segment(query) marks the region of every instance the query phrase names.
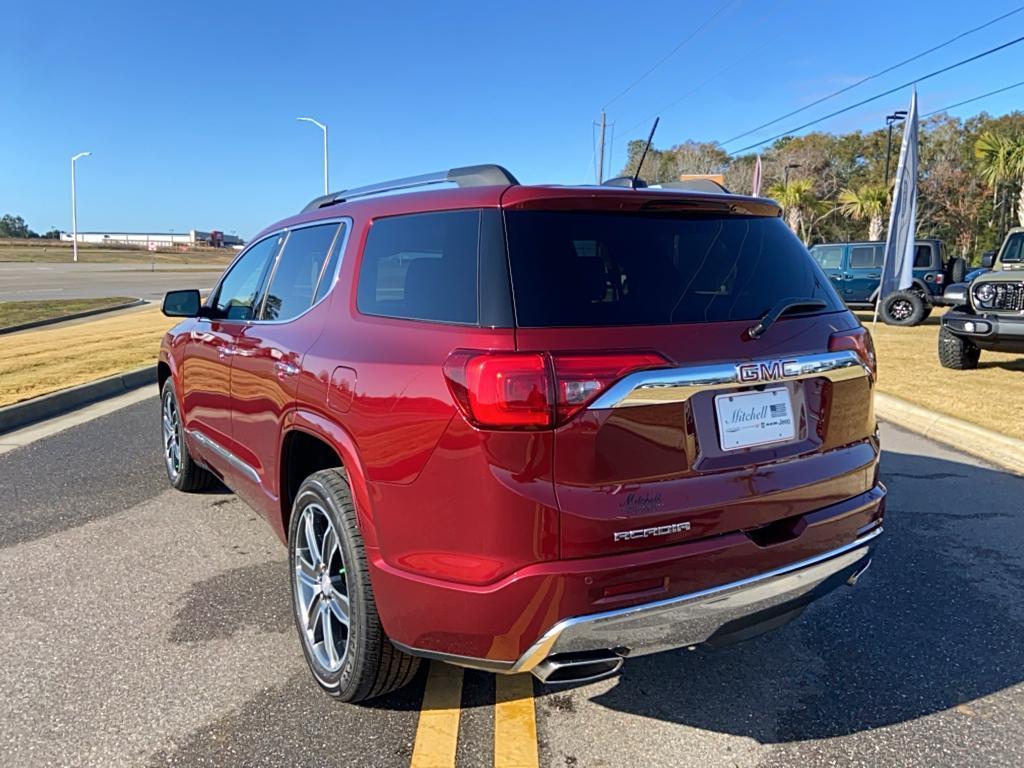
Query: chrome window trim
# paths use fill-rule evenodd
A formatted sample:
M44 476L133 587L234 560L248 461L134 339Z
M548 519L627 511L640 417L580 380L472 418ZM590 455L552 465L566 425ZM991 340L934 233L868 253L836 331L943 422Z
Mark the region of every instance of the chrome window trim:
M340 247L339 256L331 282L330 286L321 298L313 303L302 312L293 317L281 320L254 319L246 321L246 325L278 325L293 322L304 316L328 298L336 283L343 263L353 222L352 217L338 217L307 222L280 231L287 231L288 237L282 244L276 257L272 273L267 280L267 290L272 286L272 281L281 257L285 251L291 232L300 229L329 224L343 225L343 229L336 231L329 248L317 282L314 287L313 298L315 297L331 254L333 249L338 242L339 232L343 232ZM266 297L265 293L258 315L262 315Z
M279 236L287 230L283 228L269 233L264 237L250 243L240 251L224 270L217 282L208 295L203 305L210 308L215 306L223 282L241 259L254 247L273 237ZM246 320L223 318L216 318L217 322L235 323L244 325L252 321ZM205 318L197 318L205 322L211 322L214 318ZM280 251L280 243L277 250Z
M260 480L257 470L234 454L206 435L193 429L185 429L187 436L193 439L202 446L208 448L248 477L249 479L258 484Z
M592 410L685 402L699 392L820 377L836 382L871 376L870 372L855 352L847 350L826 353L769 358L757 358L746 361L639 371L628 375L609 388L587 407ZM782 360L789 366L793 364L799 367L798 372L765 381L741 381L739 366L774 363Z

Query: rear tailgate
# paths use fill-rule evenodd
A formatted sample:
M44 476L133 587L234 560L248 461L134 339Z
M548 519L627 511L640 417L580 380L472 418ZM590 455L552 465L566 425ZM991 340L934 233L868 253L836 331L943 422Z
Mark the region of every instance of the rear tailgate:
M556 373L561 363L596 353L653 351L665 359L655 372L629 374L616 386L609 382L555 431L554 477L560 512L561 557L568 558L631 551L742 530L762 547L795 538L808 523L803 514L867 491L872 486L875 455L870 375L855 352L829 349L834 336L860 329L804 249L777 218L713 214L663 214L514 210L505 212L517 321L517 350L551 354ZM815 313L782 318L759 338L751 339L747 329L781 298L795 296L821 299L827 306ZM580 392L585 381L568 384Z

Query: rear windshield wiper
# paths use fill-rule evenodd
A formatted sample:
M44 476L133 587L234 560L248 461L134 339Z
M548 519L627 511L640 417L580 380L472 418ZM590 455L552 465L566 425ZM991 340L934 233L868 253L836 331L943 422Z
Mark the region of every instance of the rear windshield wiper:
M782 315L797 309L804 311L810 311L823 309L828 305L824 300L813 298L790 297L781 299L752 326L747 331L749 338L755 339L763 335L776 320Z

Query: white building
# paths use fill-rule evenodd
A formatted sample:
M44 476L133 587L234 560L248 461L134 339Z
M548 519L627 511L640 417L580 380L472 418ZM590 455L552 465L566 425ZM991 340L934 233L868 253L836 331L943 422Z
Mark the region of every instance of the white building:
M207 231L191 230L185 233L91 232L78 232L78 243L90 244L139 247L144 248L152 247L167 248L182 246L210 245L213 233ZM243 245L244 241L237 236L221 233L223 246ZM60 239L70 243L72 239L71 233L61 232Z

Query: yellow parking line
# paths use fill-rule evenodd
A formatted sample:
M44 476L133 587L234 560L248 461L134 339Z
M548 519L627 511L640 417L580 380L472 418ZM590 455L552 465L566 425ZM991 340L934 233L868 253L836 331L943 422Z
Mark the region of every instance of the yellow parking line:
M431 662L429 673L423 697L410 768L452 768L455 764L459 725L463 676L463 669L438 662Z
M537 737L532 676L528 674L513 675L496 675L496 698L494 731L495 739L494 768L538 768Z

